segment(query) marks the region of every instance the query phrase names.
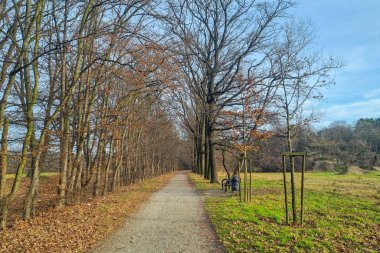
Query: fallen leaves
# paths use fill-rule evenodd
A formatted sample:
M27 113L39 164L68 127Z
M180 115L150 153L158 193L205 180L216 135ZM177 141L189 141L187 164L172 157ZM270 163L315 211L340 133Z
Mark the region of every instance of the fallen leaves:
M98 197L91 200L91 202L86 202L60 208L52 208L38 214L36 218L27 221L21 220L16 220L12 227L0 233L0 252L83 252L93 248L96 244L122 225L126 218L132 214L151 194L164 186L175 173L171 173L165 175L126 187L102 197Z

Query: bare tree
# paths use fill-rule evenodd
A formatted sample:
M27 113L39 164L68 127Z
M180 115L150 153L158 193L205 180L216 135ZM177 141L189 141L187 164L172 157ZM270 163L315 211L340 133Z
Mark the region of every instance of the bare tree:
M311 106L314 101L322 99L321 89L334 82L330 75L332 70L341 67L342 63L332 58L324 59L320 53L312 52L313 32L309 23L293 21L295 22L286 23L283 27L283 33L281 38L267 54L270 54L272 69L275 79L279 86L277 90L277 98L274 102L274 109L277 115L277 121L275 126L275 130L278 135L286 138L287 151L292 152L294 148L294 140L302 129L308 126L311 122L315 121L317 115ZM295 205L295 201L294 174L295 170L293 156L290 157L291 169L293 219L296 220Z
M10 210L19 191L23 173L27 170L30 178L24 203L23 218L34 216L38 207L40 175L46 159L59 154L58 206L63 206L69 198L79 197L88 192L96 196L102 189L103 194L115 188L173 170L176 160L174 144L165 150L160 148L163 142L177 141L176 133L171 131L172 123L163 112L160 100L171 81L165 74L170 56L166 54L161 45L150 34L145 7L153 5L153 1L136 0L124 2L116 1L70 1L21 0L17 1L2 1L0 7L0 65L0 127L2 131L1 148L0 198L1 210L1 228L5 228ZM11 147L18 158L15 179L5 179L8 168L8 151ZM152 138L149 133L148 122L162 133L162 138ZM6 180L12 180L12 190L7 187ZM147 170L148 163L151 169Z
M221 110L225 107L236 103L236 99L244 88L238 85L236 76L241 69L245 59L250 55L263 49L268 41L275 37L277 32L276 25L293 3L289 1L249 1L227 0L223 1L215 0L201 1L183 0L181 1L169 1L164 9L168 11L159 16L173 35L173 44L177 43L178 50L183 57L185 71L189 76L189 87L196 95L199 103L197 107L200 111L199 124L204 124L205 135L201 142L204 143L206 163L205 174L210 173L210 182L218 181L215 159L216 129L216 120ZM197 150L201 157L204 152ZM201 126L195 129L203 129Z

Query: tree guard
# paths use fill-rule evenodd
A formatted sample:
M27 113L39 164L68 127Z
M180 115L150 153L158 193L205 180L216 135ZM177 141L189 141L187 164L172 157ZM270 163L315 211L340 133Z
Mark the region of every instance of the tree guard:
M291 182L292 204L292 212L293 224L297 224L297 218L295 198L295 180L294 157L301 157L302 161L301 180L301 202L300 219L300 223L303 224L304 204L304 176L305 172L306 160L307 152L284 152L280 154L282 155L283 175L284 194L285 202L286 222L287 226L289 224L288 207L287 185L286 174L286 158L289 157L291 171Z

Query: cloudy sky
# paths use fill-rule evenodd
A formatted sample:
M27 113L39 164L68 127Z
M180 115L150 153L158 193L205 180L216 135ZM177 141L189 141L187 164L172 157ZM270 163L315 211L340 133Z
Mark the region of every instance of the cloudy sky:
M334 121L344 121L350 123L362 117L380 117L380 0L299 0L299 4L294 11L295 15L302 18L310 19L315 26L317 32L316 36L317 44L325 54L331 54L344 60L346 66L335 73L335 78L336 84L323 92L327 102L322 104L324 115L319 125L325 126Z

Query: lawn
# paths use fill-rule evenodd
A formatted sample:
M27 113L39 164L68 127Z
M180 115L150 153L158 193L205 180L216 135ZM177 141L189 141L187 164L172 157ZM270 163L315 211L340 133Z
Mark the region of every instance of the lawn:
M285 219L282 174L278 173L254 173L253 178L253 195L252 202L248 204L239 202L239 195L224 197L207 197L206 208L221 241L229 252L380 252L380 172L373 172L361 175L347 174L343 175L327 173L305 173L305 212L304 225L285 225ZM214 189L220 187L209 183L196 174L192 174L191 178L199 190ZM297 206L299 206L299 195L297 195ZM299 174L296 179L299 185Z

